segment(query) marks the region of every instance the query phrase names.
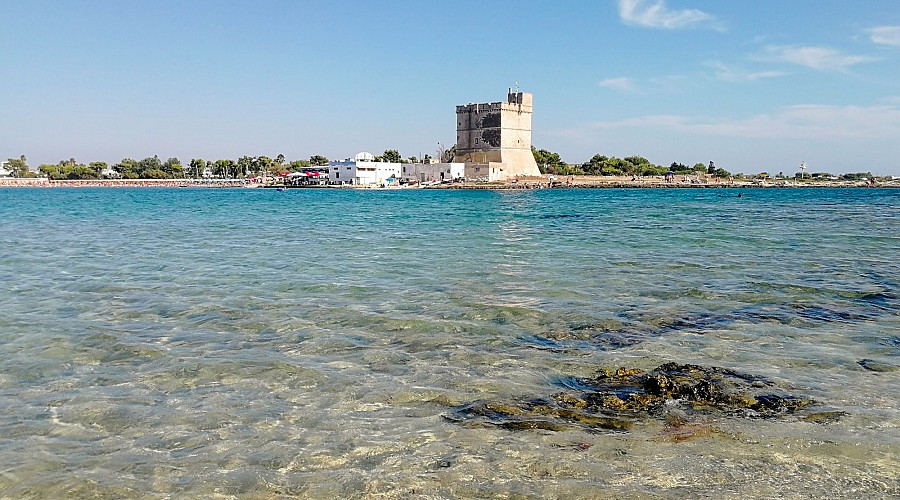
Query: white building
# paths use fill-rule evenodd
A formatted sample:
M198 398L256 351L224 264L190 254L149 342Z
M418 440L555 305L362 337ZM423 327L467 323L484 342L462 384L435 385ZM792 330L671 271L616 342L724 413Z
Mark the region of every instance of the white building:
M121 174L109 166L102 169L100 173L102 178L117 179L121 178Z
M0 178L5 177L10 177L11 172L6 168L6 167L8 163L7 161L2 161L4 162L0 162Z
M416 181L421 183L428 182L438 182L451 181L465 178L465 163L410 163L402 165L401 174L401 178L406 181Z
M391 185L399 183L401 175L401 163L375 162L373 154L366 152L361 152L352 159L340 161L329 162L329 182L333 184L374 185Z

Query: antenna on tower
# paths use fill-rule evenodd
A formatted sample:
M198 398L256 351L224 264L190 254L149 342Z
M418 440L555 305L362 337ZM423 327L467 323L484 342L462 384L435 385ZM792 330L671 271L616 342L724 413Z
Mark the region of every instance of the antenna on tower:
M519 91L519 86L518 82L515 82L516 93L520 92Z

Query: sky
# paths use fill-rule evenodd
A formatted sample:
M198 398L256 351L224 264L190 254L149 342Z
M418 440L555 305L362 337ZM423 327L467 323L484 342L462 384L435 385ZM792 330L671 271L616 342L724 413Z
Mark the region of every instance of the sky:
M582 163L594 155L644 157L657 164L712 162L732 172L793 174L804 161L808 172L871 172L878 175L900 175L900 3L896 0L757 0L753 1L685 0L452 1L178 0L0 0L0 158L27 156L31 168L69 158L114 163L124 158L235 159L244 155L307 159L314 154L341 160L362 151L399 150L404 157L428 155L455 142L456 104L505 101L509 86L534 94L533 145L559 154L568 163Z

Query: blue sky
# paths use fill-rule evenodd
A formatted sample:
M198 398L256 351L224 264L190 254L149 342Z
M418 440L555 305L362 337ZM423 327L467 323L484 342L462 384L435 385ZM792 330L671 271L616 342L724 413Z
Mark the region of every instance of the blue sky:
M900 4L895 0L800 0L714 1L710 0L476 1L235 1L221 0L89 1L0 0L0 158L27 156L32 167L65 159L115 162L125 157L234 158L247 154L304 159L315 154L342 159L363 150L397 149L405 156L433 154L439 142L449 147L455 139L455 104L501 101L510 85L535 93L533 145L558 152L567 162L583 162L597 153L613 156L641 155L658 164L713 162L733 172L794 173L802 160L814 171L900 174Z

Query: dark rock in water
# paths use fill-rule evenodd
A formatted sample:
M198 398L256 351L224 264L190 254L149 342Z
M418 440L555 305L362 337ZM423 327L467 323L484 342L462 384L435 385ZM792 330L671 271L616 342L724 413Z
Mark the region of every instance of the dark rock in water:
M658 316L644 312L638 308L626 309L618 313L616 318L574 318L561 324L554 322L545 323L546 330L519 339L531 347L555 351L580 350L599 350L604 351L628 348L649 339L674 333L704 334L710 331L740 328L743 324L775 324L799 326L833 323L854 323L876 320L887 313L900 310L900 296L887 292L844 292L825 297L824 303L797 302L785 303L760 303L723 311L710 311L688 312L680 316ZM900 337L892 336L880 342L890 347L900 347ZM509 318L503 317L496 320L502 323L510 322Z
M560 382L567 390L545 398L518 403L496 403L478 402L454 408L446 417L450 420L471 425L490 425L513 430L539 429L556 431L571 428L591 430L626 431L645 418L659 419L669 424L674 421L688 424L691 416L715 413L747 418L776 418L796 414L817 403L811 399L783 393L766 379L721 368L686 364L666 363L649 372L626 368L600 370L594 378L566 378ZM826 423L839 419L843 412L818 412L801 418L811 422Z
M562 351L570 349L587 349L610 350L626 348L637 344L649 337L658 335L658 332L652 332L619 322L611 321L592 323L569 323L562 329L549 330L539 335L531 335L520 339L535 348Z
M603 370L593 379L586 382L595 388L585 396L589 403L601 409L617 411L649 412L664 405L680 407L693 411L715 411L751 417L771 417L787 413L792 413L811 404L811 400L770 392L773 384L763 378L745 374L722 368L686 364L666 363L649 372L633 369ZM767 392L760 392L759 388L766 388Z
M476 426L491 425L510 430L541 430L560 431L572 428L594 429L618 431L628 430L634 423L630 419L594 414L587 411L570 401L560 401L555 398L550 400L538 400L517 404L512 404L477 402L455 408L451 414L445 414L445 418L455 422L472 424Z
M900 367L893 365L876 361L875 360L866 358L859 361L857 363L864 368L870 371L877 372L888 372L897 371Z

